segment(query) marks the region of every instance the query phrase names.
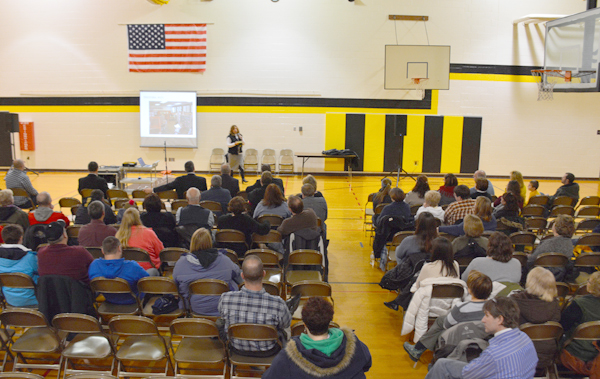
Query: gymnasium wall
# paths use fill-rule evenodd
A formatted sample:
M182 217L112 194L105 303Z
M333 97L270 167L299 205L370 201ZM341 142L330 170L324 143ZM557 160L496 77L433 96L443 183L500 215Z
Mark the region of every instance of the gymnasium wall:
M390 155L381 141L382 120L389 115L406 115L407 122L429 119L459 124L458 120L481 119L479 166L490 174L505 175L515 168L527 175L561 176L567 169L582 177L597 177L600 151L597 147L598 94L556 93L554 102L537 102L537 87L526 73L529 66L543 65L544 25L512 25L513 20L528 14L572 14L586 10L581 0L479 1L465 0L416 2L408 0L282 0L276 3L266 0L174 0L161 7L144 0L111 0L99 1L57 0L50 2L23 0L1 3L3 18L0 31L4 37L0 50L0 109L20 113L20 120L35 122L36 152L16 152L33 168L84 169L89 159L111 165L142 156L146 161L163 160L163 149L139 147L139 117L135 97L140 90L198 90L199 149L172 149L168 155L176 159L168 167L180 169L185 161L192 158L200 170L207 168L211 148L222 147L229 127L237 123L249 147L319 152L328 146L328 120L336 115L364 114L364 130L378 130L377 134L364 133L363 149L384 146L383 156ZM201 74L167 73L145 74L127 72L126 23L208 23L207 71ZM451 45L452 74L449 91L431 91L422 106L412 106L421 102L411 91L387 91L383 89L385 44L428 44ZM429 22L389 22L388 14L429 15ZM409 171L427 170L425 156L414 166L416 153L412 146L401 154L412 164ZM364 158L364 170L380 171L382 157L381 152ZM313 171L325 170L325 161L309 160L306 169ZM440 157L438 166L441 172L460 167ZM421 146L425 152L430 146L424 141Z

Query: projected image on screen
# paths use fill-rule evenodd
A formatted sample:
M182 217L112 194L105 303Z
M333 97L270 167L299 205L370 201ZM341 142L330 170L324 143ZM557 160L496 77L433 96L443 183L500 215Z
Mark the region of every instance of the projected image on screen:
M141 146L146 147L163 147L166 141L167 147L187 147L192 148L197 147L196 108L196 92L156 92L142 91L140 94L140 126Z

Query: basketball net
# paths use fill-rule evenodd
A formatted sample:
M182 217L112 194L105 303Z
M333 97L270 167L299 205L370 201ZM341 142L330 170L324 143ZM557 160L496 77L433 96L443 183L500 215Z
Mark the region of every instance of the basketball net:
M532 74L536 79L539 78L539 81L537 82L538 88L538 101L553 101L553 89L556 83L552 82L548 82L545 78L546 73L542 70L532 70Z
M417 92L421 99L424 99L425 95L425 84L428 80L428 78L412 78L411 80Z

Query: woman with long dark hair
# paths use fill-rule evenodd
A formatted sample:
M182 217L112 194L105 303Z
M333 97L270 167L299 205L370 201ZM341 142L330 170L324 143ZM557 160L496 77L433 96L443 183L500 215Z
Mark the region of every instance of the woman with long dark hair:
M238 168L242 179L242 183L246 183L243 166L244 165L243 156L243 152L242 147L245 143L244 142L243 137L236 125L232 125L230 129L229 135L227 137L228 157L228 161L230 165L232 171Z
M510 180L507 185L505 194L510 193L514 195L518 205L519 209L523 209L523 199L521 195L520 185L519 185L518 181L514 180ZM500 205L502 197L498 197L500 198L496 199L493 205L496 207Z
M518 201L516 197L513 193L508 192L500 197L501 202L498 206L494 208L493 215L497 220L501 219L503 217L509 219L511 219L519 216L519 206Z
M431 213L426 212L419 215L416 222L416 227L415 234L404 239L396 249L395 254L398 264L410 254L422 252L432 253L432 241L438 237L437 228L438 223L435 218Z
M432 242L432 253L430 262L424 264L419 274L415 283L415 288L418 289L420 285L420 282L428 278L447 277L451 277L458 278L460 270L459 265L454 259L454 254L451 242L450 241L442 237L437 237Z
M272 183L267 186L264 197L259 203L255 209L253 215L255 219L264 214L273 214L278 215L284 218L291 217L291 212L288 206L285 198L282 193L280 188L275 184Z
M410 192L406 194L405 202L410 206L417 205L422 205L425 201L424 197L426 192L430 190L428 182L428 178L424 175L418 175L414 188Z

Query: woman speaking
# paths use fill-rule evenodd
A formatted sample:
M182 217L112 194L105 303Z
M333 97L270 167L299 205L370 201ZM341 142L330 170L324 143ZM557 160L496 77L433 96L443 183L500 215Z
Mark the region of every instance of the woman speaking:
M242 146L244 145L243 136L239 133L239 129L236 125L232 125L230 129L230 133L227 137L228 157L228 161L230 165L232 172L237 168L239 168L240 175L243 183L247 183L244 176Z

